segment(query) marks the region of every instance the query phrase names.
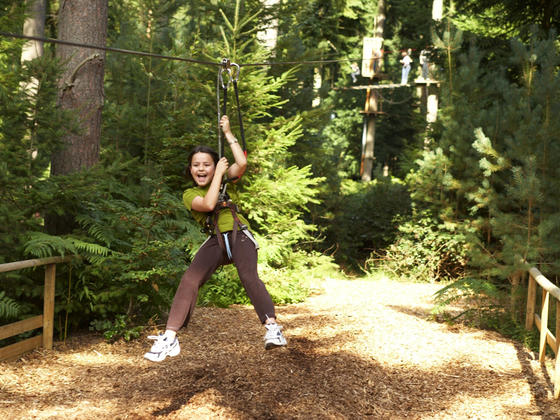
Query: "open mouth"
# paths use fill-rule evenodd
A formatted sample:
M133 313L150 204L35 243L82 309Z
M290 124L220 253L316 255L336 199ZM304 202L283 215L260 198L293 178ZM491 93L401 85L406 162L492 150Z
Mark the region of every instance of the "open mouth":
M196 175L196 179L197 183L201 184L206 182L207 178L207 175L205 174L198 174L200 175Z

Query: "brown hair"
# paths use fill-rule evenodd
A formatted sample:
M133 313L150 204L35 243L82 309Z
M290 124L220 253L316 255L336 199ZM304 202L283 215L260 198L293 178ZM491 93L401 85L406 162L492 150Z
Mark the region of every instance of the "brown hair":
M194 182L194 179L192 178L191 171L192 157L197 153L205 153L211 155L214 165L217 165L219 158L218 153L208 146L204 145L195 146L191 151L188 156L188 164L186 169L185 174L188 178Z

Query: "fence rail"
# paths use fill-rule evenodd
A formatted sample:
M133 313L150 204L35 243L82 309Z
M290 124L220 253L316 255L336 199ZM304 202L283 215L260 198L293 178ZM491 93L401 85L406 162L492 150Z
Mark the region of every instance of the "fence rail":
M20 321L5 325L0 327L0 340L18 335L19 334L39 328L43 329L42 334L21 341L11 345L0 348L0 360L11 360L15 359L24 353L40 347L52 350L53 340L54 314L55 292L56 264L63 263L71 261L74 256L57 256L52 257L13 262L11 263L0 264L0 273L14 271L26 268L41 266L45 266L44 297L43 310L43 314Z
M560 288L555 285L544 276L538 269L533 267L529 271L528 295L525 326L527 330L531 330L534 324L540 332L539 349L539 362L544 365L547 344L551 347L555 354L555 364L553 380L554 386L554 398L558 398L560 394L560 359L559 354L560 322ZM550 302L550 295L554 298L556 302L555 333L553 334L548 327ZM537 286L543 288L540 314L535 312L536 308L537 294Z

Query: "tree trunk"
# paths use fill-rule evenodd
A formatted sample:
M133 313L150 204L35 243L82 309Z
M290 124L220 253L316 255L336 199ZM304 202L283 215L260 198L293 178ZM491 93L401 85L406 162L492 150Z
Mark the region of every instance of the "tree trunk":
M379 0L378 3L377 17L376 22L375 29L374 34L375 32L375 37L379 38L383 38L384 36L384 25L386 17L385 12L385 0Z
M24 36L40 37L44 37L46 10L46 0L27 0L26 7L28 14L24 22L23 29ZM43 42L35 40L29 40L22 46L21 61L22 64L37 58L43 56ZM33 105L36 106L36 97L39 86L39 82L34 76L29 80L23 81L20 85L27 95L29 99L33 101ZM28 142L29 140L29 151L31 158L29 162L29 171L31 168L31 160L36 159L37 153L33 129L29 133ZM31 124L35 117L35 111L30 111L27 114Z
M375 156L374 152L375 138L375 121L378 110L378 102L377 91L368 89L366 96L366 100L365 111L367 115L367 129L363 154L363 170L361 180L365 182L373 180L373 170L375 166ZM379 0L378 5L377 16L374 31L376 42L376 47L377 51L374 51L373 58L377 61L374 65L374 71L371 76L373 78L376 73L380 72L380 66L383 55L383 42L385 17L385 0Z
M56 54L63 64L64 69L59 82L59 96L58 101L61 108L72 112L77 118L78 130L69 131L62 139L63 147L53 154L51 161L51 175L71 174L94 165L99 161L101 126L101 115L104 97L103 84L105 55L103 51L59 44L56 50ZM108 8L108 0L61 0L58 18L58 39L92 45L105 46L106 40ZM73 215L69 210L62 216L47 214L44 225L50 234L62 234L71 232L75 224Z
M98 162L101 130L101 115L104 95L103 88L105 53L101 51L64 45L57 45L57 56L65 65L59 84L59 103L62 109L70 110L78 117L80 133L68 133L63 140L66 146L52 157L51 173L55 175L73 173L92 166ZM108 4L107 0L63 0L60 7L58 33L58 39L93 45L105 46L106 39Z
M269 22L262 30L257 33L257 38L270 52L272 56L276 56L275 52L278 38L278 19L273 17ZM280 4L280 0L262 0L263 7L268 11L269 9L276 8Z
M23 30L23 34L27 36L40 37L44 36L46 10L46 0L27 0L27 9L28 15L24 23ZM22 49L21 62L30 61L43 55L43 42L34 40L29 40L24 45Z

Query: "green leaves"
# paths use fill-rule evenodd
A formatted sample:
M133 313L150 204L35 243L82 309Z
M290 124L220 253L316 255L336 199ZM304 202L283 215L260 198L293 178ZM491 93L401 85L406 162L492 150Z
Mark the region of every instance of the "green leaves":
M0 291L0 320L6 320L16 318L20 314L21 310L21 306L14 300L7 296L4 291Z
M84 256L86 258L94 259L97 256L106 256L112 251L108 248L94 243L84 241L71 237L54 236L40 232L30 232L28 235L29 240L24 245L24 250L25 254L32 255L38 258L43 258L51 256L72 254Z

